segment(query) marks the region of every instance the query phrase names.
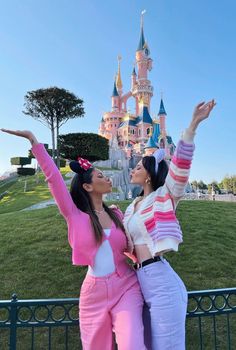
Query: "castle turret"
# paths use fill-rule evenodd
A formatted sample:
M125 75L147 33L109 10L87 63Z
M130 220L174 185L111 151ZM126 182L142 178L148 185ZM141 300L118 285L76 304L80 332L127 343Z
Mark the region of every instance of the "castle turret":
M138 75L136 80L136 84L132 88L132 94L136 99L136 113L138 110L137 102L143 100L147 101L147 105L150 111L150 102L153 95L153 88L148 78L148 73L152 68L152 59L148 56L150 56L150 51L147 44L145 40L143 26L143 16L145 12L143 10L141 17L141 24L140 37L138 47L136 53L136 62L138 71Z
M120 67L121 56L118 56L118 72L116 78L116 86L118 90L119 96L122 96L122 90L123 86L121 78Z
M166 114L167 116L165 109L163 101L163 99L161 99L159 112L158 114L160 121L160 131L162 136L166 136L167 135L166 130L165 122L166 118Z
M105 133L105 122L103 117L102 117L99 128L99 134L103 136Z
M111 97L112 99L112 111L118 111L119 109L119 95L117 90L116 81L115 79L114 83L113 92Z
M136 51L142 51L144 47L145 41L143 26L143 14L146 12L142 12L141 17L141 21L140 36L139 43Z
M141 17L141 24L140 37L138 47L136 53L136 60L138 67L138 79L147 79L147 70L151 71L152 67L152 59L148 56L150 56L150 51L147 43L144 36L143 21L143 16L144 12L142 12Z
M152 137L155 143L157 144L159 143L160 131L160 125L158 120L154 119L153 122L153 133Z
M136 84L136 79L137 75L135 70L135 66L134 65L133 71L131 77L131 89L135 89L134 88Z

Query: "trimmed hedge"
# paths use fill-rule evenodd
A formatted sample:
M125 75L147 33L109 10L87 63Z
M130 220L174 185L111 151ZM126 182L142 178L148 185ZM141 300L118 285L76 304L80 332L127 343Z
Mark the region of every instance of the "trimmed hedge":
M17 168L17 174L23 176L30 175L34 175L35 173L35 169L33 168Z
M31 164L31 159L27 157L12 157L10 160L12 165L20 165L22 166L27 164Z

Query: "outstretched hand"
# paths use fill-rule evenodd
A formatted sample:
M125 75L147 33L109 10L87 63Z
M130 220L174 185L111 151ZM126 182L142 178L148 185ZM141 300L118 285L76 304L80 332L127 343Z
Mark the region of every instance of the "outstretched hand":
M1 128L0 130L3 132L20 137L22 137L28 139L31 143L32 145L38 143L37 140L32 132L28 130L12 130Z
M215 106L216 104L215 100L214 99L206 103L204 102L199 103L195 108L194 110L192 119L190 127L193 130L195 130L200 123L204 120L208 118L211 112Z
M29 139L32 134L30 131L26 130L12 130L1 128L0 130L3 132L13 135L26 138Z

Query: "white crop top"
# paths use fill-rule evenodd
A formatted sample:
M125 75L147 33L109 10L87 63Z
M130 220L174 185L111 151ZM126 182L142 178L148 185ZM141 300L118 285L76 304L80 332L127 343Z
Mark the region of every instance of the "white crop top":
M111 246L109 242L109 240L105 239L98 249L97 253L96 254L93 267L89 266L87 274L95 276L98 277L105 276L105 275L113 273L115 270L115 266L113 254ZM111 232L111 229L104 229L104 232L107 237L109 237Z
M131 237L134 244L135 245L139 245L146 244L143 238L142 233L140 227L138 223L137 216L139 215L138 211L133 214L128 223L128 231Z

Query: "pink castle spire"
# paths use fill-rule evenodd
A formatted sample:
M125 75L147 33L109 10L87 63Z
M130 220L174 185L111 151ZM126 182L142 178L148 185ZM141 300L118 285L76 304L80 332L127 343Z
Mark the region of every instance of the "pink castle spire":
M152 68L152 60L150 57L150 51L144 36L143 16L146 11L142 11L141 18L141 22L140 37L138 47L136 51L136 63L138 70L138 75L136 83L132 90L132 94L136 99L136 113L139 113L139 102L143 102L146 107L150 110L150 102L153 95L153 88L148 78L148 73Z

